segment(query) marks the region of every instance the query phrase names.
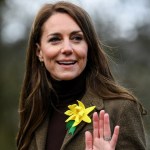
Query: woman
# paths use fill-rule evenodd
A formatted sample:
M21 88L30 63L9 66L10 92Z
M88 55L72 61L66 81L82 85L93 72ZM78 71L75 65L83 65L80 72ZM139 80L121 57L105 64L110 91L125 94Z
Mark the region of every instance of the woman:
M17 138L17 145L19 150L60 150L58 149L65 150L112 150L116 149L119 150L123 149L132 150L145 150L146 146L145 142L145 138L142 120L142 115L144 111L142 107L131 93L124 88L118 85L115 81L110 70L105 52L102 49L95 30L87 13L81 8L73 4L66 2L58 2L54 4L47 4L41 8L35 19L32 27L27 51L26 72L20 99L20 126ZM93 114L93 125L91 122L92 112ZM69 129L66 131L66 124ZM111 132L113 134L111 140Z

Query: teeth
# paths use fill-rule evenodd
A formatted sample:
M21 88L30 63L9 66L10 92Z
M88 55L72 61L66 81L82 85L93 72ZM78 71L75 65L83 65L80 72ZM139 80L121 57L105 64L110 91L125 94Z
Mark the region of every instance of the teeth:
M75 64L75 61L66 61L68 62L64 61L59 62L61 61L57 62L60 64L68 65Z

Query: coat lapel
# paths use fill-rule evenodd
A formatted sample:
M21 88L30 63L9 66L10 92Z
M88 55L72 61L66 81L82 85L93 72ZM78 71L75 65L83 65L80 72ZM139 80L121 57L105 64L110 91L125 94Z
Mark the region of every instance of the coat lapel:
M46 139L48 127L48 123L49 121L48 116L47 118L43 123L38 129L35 133L35 137L36 141L37 150L45 150Z
M88 107L95 106L96 106L95 110L93 110L99 112L102 108L103 110L104 105L103 104L103 100L101 99L97 96L89 92L86 92L86 94L84 96L81 101L82 101L86 108ZM70 140L74 138L75 135L82 130L82 128L88 123L83 122L79 124L74 134L72 135L67 132L66 136L65 137L62 145L61 150L64 150L66 145L68 144ZM92 118L93 112L92 111L89 115L91 119Z

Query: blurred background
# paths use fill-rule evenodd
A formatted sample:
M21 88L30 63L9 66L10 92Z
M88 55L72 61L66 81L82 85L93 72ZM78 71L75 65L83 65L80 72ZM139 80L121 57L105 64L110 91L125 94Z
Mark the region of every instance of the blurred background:
M123 85L133 91L148 111L148 115L144 117L144 122L147 140L150 141L150 21L150 0L68 0L81 6L89 13L93 20L98 34L103 44L106 51L111 56L111 65L114 73L118 81ZM16 148L15 140L18 126L18 101L24 73L25 63L25 53L30 30L33 19L39 9L44 3L53 2L50 0L32 0L28 1L24 0L0 0L0 69L1 67L0 74L0 144L1 150L15 150ZM148 144L149 150L150 148L150 142Z

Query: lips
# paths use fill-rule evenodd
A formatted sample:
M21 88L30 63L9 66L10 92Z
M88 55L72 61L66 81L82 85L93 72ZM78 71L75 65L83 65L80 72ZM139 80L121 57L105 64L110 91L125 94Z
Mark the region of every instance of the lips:
M60 65L73 65L78 61L72 60L68 61L62 60L64 61L58 61L56 62Z

